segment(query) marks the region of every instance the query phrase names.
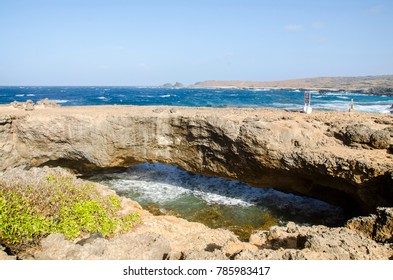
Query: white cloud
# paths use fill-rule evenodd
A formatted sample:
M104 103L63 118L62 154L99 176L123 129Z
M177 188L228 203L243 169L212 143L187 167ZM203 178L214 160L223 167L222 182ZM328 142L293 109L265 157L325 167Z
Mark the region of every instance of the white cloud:
M303 29L303 25L297 24L289 24L285 26L284 29L287 32L297 32L302 30Z

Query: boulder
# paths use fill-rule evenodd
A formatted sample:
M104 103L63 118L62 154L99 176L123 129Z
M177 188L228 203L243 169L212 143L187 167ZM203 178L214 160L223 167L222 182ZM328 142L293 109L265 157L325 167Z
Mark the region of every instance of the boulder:
M34 102L32 100L28 100L25 102L24 109L27 111L33 111L34 109Z
M346 144L350 145L357 144L366 144L370 143L370 141L372 133L372 129L368 126L361 124L353 124L355 125L350 125L345 128L344 138L346 143Z
M390 146L390 137L391 139L390 132L389 132L385 130L377 130L372 133L370 139L370 144L373 148L380 149L388 149Z
M47 107L51 108L60 107L60 103L59 105L56 101L52 100L49 100L48 98L44 98L46 99L40 100L36 103L39 106Z

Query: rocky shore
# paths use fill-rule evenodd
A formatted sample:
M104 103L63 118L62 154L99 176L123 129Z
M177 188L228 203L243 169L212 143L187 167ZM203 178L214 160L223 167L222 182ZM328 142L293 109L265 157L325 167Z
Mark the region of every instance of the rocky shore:
M130 232L108 239L102 238L101 234L94 234L68 241L62 234L53 234L41 240L40 244L21 253L17 256L9 255L0 248L0 259L35 259L58 260L97 259L180 260L204 259L219 260L231 259L244 260L271 259L273 260L306 259L340 260L349 259L371 260L376 259L393 259L393 208L378 208L377 213L370 216L354 218L348 222L346 227L330 228L323 226L299 226L291 222L283 227L274 226L267 231L255 231L251 236L248 242L243 242L232 232L222 229L211 229L202 224L190 222L173 216L155 216L146 211L137 203L129 199L120 197L122 212L137 212L141 217L143 223L135 227ZM26 170L18 168L1 173L1 180L6 181L23 179L34 181L48 174L65 174L73 176L66 171L59 168L51 168L45 167ZM116 194L105 186L95 183L95 187L99 190L102 195Z
M66 167L80 174L84 174L116 168L121 168L145 162L159 162L176 165L191 172L239 180L256 187L274 187L283 191L315 197L344 207L350 213L373 214L367 217L351 219L345 228L328 228L323 226L303 227L291 223L284 227L274 227L267 231L255 232L248 242L242 242L231 232L220 229L210 229L201 224L193 223L171 216L153 216L134 202L122 197L122 207L133 209L141 214L143 222L127 234L108 239L94 236L75 241L66 240L62 235L51 235L41 241L41 247L21 257L39 259L387 259L392 258L392 211L389 207L393 206L393 116L376 114L337 112L314 112L310 116L301 113L266 109L213 109L203 108L115 106L54 108L38 107L32 112L8 106L0 106L0 170L3 177L14 168L30 170L35 167L52 166ZM0 251L0 258L10 258L5 252Z

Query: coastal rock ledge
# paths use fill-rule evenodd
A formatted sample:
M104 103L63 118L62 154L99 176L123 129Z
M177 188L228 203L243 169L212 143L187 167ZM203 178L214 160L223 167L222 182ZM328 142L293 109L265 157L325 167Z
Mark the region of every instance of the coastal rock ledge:
M38 108L33 111L19 110L9 106L0 106L0 172L14 167L55 166L67 167L83 174L104 170L109 168L126 167L145 162L158 162L175 165L194 173L238 180L255 187L273 187L279 190L313 197L342 206L352 212L359 213L374 212L377 206L393 206L393 115L317 111L310 115L280 110L262 109L155 107L114 106L84 107Z

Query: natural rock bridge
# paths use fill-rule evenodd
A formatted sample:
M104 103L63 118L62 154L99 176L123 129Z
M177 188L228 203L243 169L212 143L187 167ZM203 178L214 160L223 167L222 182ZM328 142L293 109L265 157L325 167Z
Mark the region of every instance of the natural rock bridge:
M301 113L266 109L214 109L204 108L109 106L95 107L70 107L37 109L33 111L25 111L3 106L0 109L0 171L17 166L29 167L47 165L65 166L82 173L115 167L126 167L145 162L158 162L176 165L191 172L239 180L255 187L273 187L279 190L310 196L343 206L350 211L373 211L376 206L393 206L393 161L392 148L393 116L361 113L331 112L316 112L309 116Z

